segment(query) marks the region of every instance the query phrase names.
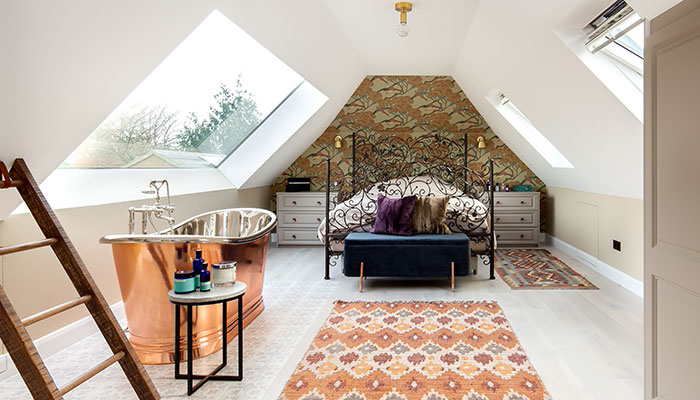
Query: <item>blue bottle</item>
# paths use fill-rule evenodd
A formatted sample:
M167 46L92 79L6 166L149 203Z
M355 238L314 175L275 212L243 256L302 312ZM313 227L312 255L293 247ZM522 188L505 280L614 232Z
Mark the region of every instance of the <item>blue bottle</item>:
M200 275L203 268L204 261L202 258L202 250L196 250L195 257L192 263L193 268L192 268L195 275L195 288L199 290L201 285L200 280Z

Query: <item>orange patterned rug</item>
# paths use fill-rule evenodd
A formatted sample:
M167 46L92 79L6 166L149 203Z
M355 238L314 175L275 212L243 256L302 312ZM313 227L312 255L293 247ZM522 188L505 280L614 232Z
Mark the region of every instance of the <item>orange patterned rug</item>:
M289 380L280 396L280 400L451 400L528 400L551 399L522 348L497 302L344 302L338 301L304 357Z

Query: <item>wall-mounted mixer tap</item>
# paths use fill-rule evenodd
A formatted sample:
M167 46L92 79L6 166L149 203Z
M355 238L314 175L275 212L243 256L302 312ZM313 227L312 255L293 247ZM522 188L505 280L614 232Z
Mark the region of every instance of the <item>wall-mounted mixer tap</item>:
M168 222L170 229L170 233L173 233L173 225L175 221L173 215L175 208L171 201L170 197L169 184L167 180L153 180L149 183L149 187L141 192L147 194L155 194L155 201L152 206L146 205L139 207L131 207L128 209L129 213L129 233L133 235L135 227L135 213L142 213L141 226L141 233L146 235L149 222L155 231L157 231L150 217L164 220ZM161 204L160 191L164 185L166 188L167 204Z

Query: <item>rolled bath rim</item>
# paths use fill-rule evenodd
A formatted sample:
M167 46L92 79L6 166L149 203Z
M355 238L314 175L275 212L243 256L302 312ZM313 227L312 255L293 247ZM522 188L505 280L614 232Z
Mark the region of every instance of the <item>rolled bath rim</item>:
M266 221L263 221L264 225L256 229L252 232L237 236L221 235L187 234L172 234L167 230L152 234L117 234L107 235L101 238L99 242L105 244L128 243L219 243L231 244L251 242L271 232L277 224L277 216L272 212L268 210L257 208L232 208L206 212L190 218L174 226L173 230L183 229L189 226L195 225L200 221L208 222L204 219L216 216L229 220L231 214L238 213L243 218L259 217L261 214L270 218Z

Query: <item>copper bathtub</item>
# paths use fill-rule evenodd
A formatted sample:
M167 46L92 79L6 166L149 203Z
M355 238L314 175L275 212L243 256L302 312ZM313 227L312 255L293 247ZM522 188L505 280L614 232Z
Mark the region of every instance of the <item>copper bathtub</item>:
M157 234L137 235L109 235L102 238L99 242L111 244L116 271L129 329L129 339L140 360L145 364L165 364L174 362L174 307L168 302L167 293L173 286L174 270L190 269L195 250L202 249L204 260L211 264L226 261L237 261L237 280L244 282L249 286L243 298L244 328L263 311L262 290L267 250L271 232L277 222L275 214L267 210L251 208L239 208L214 211L195 216L175 226L172 234L168 231ZM195 358L203 357L216 351L222 347L221 324L221 305L195 307L193 318L194 354ZM228 341L233 340L237 323L237 307L228 307ZM184 332L184 311L180 323ZM180 349L186 348L183 337ZM186 357L184 350L180 356L183 361Z

